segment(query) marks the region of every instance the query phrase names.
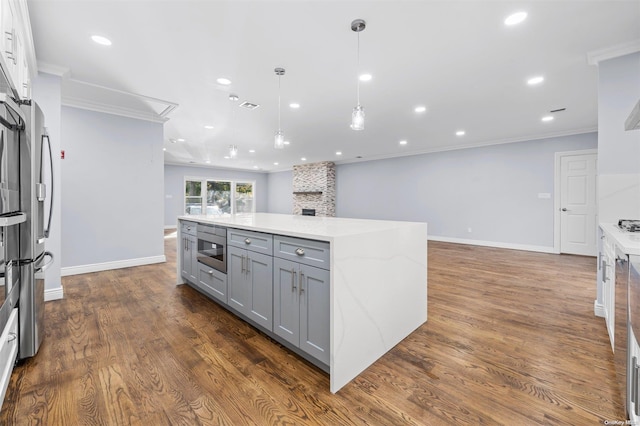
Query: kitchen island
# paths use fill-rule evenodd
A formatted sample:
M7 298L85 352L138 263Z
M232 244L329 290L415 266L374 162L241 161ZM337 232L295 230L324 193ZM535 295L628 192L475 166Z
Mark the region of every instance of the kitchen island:
M423 223L257 213L248 215L216 216L192 215L179 217L178 234L178 254L183 250L183 224L190 223L227 227L228 248L236 244L230 237L236 231L256 232L269 235L284 248L280 252L285 254L287 245L293 248L296 241L309 242L305 247L326 247L328 281L328 328L329 344L327 361L330 378L330 391L335 393L427 320L427 224ZM182 259L179 254L177 269L177 284L184 284ZM278 247L273 247L274 265L278 260ZM277 286L276 268L273 268L275 291ZM291 277L291 287L297 284Z

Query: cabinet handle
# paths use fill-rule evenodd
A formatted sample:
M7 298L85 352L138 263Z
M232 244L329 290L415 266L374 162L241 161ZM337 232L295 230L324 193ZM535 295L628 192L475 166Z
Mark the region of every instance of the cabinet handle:
M303 256L304 254L304 249L300 248L297 248L295 251L295 253L299 256Z
M304 288L304 274L301 270L300 274L300 278L299 285L300 295L305 291Z
M213 270L209 270L207 273L211 275L213 275L214 271Z
M243 254L241 257L241 273L245 273L245 257Z
M604 258L601 262L602 281L604 282L608 280L607 273L607 264L605 259Z
M294 269L292 267L291 272L291 291L294 292L295 292L296 288L297 288L295 284L295 277L296 273Z
M247 254L246 259L246 273L249 274L250 272L250 266L249 268L250 263L250 259Z
M15 340L16 340L17 336L16 333L10 332L8 335L7 343L12 342Z
M635 388L635 392L634 397L635 395L634 404L634 409L636 416L640 415L639 402L640 397L640 393L638 389L638 385L640 381L640 377L637 376L640 374L640 367L636 364L634 362L634 367L635 385L633 385L632 393Z
M250 238L246 238L244 241L246 245L247 243L247 245L251 244L251 240Z

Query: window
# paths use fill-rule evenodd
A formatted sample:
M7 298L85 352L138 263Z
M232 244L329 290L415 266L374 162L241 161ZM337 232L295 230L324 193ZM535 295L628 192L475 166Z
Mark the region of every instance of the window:
M188 215L197 215L201 214L212 215L226 215L240 213L255 213L254 192L255 182L241 181L237 181L193 178L185 178L185 213ZM202 192L206 187L206 193Z

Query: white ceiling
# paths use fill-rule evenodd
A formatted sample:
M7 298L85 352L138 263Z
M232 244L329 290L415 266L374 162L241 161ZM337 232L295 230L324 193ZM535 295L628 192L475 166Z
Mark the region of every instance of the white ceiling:
M241 169L282 170L305 161L355 161L387 157L593 131L597 126L597 67L587 63L587 53L624 44L634 46L640 41L640 1L270 1L112 0L108 1L28 0L37 60L41 71L64 70L63 103L157 119L166 107L165 139L166 163L191 163ZM368 26L360 35L360 71L372 73L373 80L361 83L360 99L366 113L365 131L356 132L349 128L351 112L356 103L357 68L356 64L357 36L349 27L352 19L363 18ZM290 143L283 151L272 148L277 124L278 81L273 68L286 68L281 84L283 132ZM502 22L511 12L526 11L529 17L520 25L508 27ZM261 107L252 111L239 108L228 100L230 92ZM89 37L95 34L106 36L114 43L107 47L94 44ZM539 86L527 86L527 78L542 74L546 80ZM557 108L567 108L550 122L541 122L541 118ZM223 159L232 143L239 147L238 159ZM231 79L230 87L215 83L218 76ZM423 115L413 112L418 104L428 107ZM294 100L302 106L295 111L287 106ZM462 138L454 134L460 129L467 131Z

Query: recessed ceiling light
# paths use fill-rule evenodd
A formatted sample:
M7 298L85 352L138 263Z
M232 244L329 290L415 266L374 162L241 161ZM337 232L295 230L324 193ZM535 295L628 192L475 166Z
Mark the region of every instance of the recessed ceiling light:
M359 77L359 80L364 82L366 81L370 81L372 79L372 75L367 73L363 74L362 73Z
M167 148L163 148L163 151L167 151Z
M284 145L288 145L291 143L288 141L284 141Z
M278 165L280 164L277 162L272 163L277 166Z
M402 140L398 142L400 143L398 144L403 145L407 145L408 142L406 140Z
M177 139L177 142L185 142L185 139L181 138Z
M342 152L341 151L337 151L335 154L338 156L341 156L342 154Z
M218 84L225 85L230 85L232 81L226 78L221 77L216 80Z
M508 16L504 21L504 25L511 26L516 25L522 22L526 19L528 13L524 12L518 12Z
M204 128L207 129L212 129L215 127L212 125L205 125Z
M296 109L300 108L300 104L298 103L291 103L289 104L290 108L295 109Z
M536 85L541 83L544 81L544 77L542 76L535 76L537 77L533 77L527 80L527 84L530 85Z
M552 116L544 116L542 119L543 122L548 122L554 120L554 117Z
M456 135L459 136L461 136L465 135L465 131L463 130L458 130L460 131L456 131Z
M255 149L251 149L250 148L249 153L255 153Z
M418 106L416 107L415 107L414 111L417 113L422 113L426 111L426 106Z
M306 161L307 160L306 157L302 157L301 160L302 161Z
M225 156L222 158L226 159L230 159L230 157L229 156Z
M206 160L205 162L206 164L210 164L212 162L210 160Z
M258 169L258 167L259 166L255 165L254 164L253 169Z
M95 43L106 46L109 46L113 43L107 38L102 36L96 35L91 36L91 38Z

